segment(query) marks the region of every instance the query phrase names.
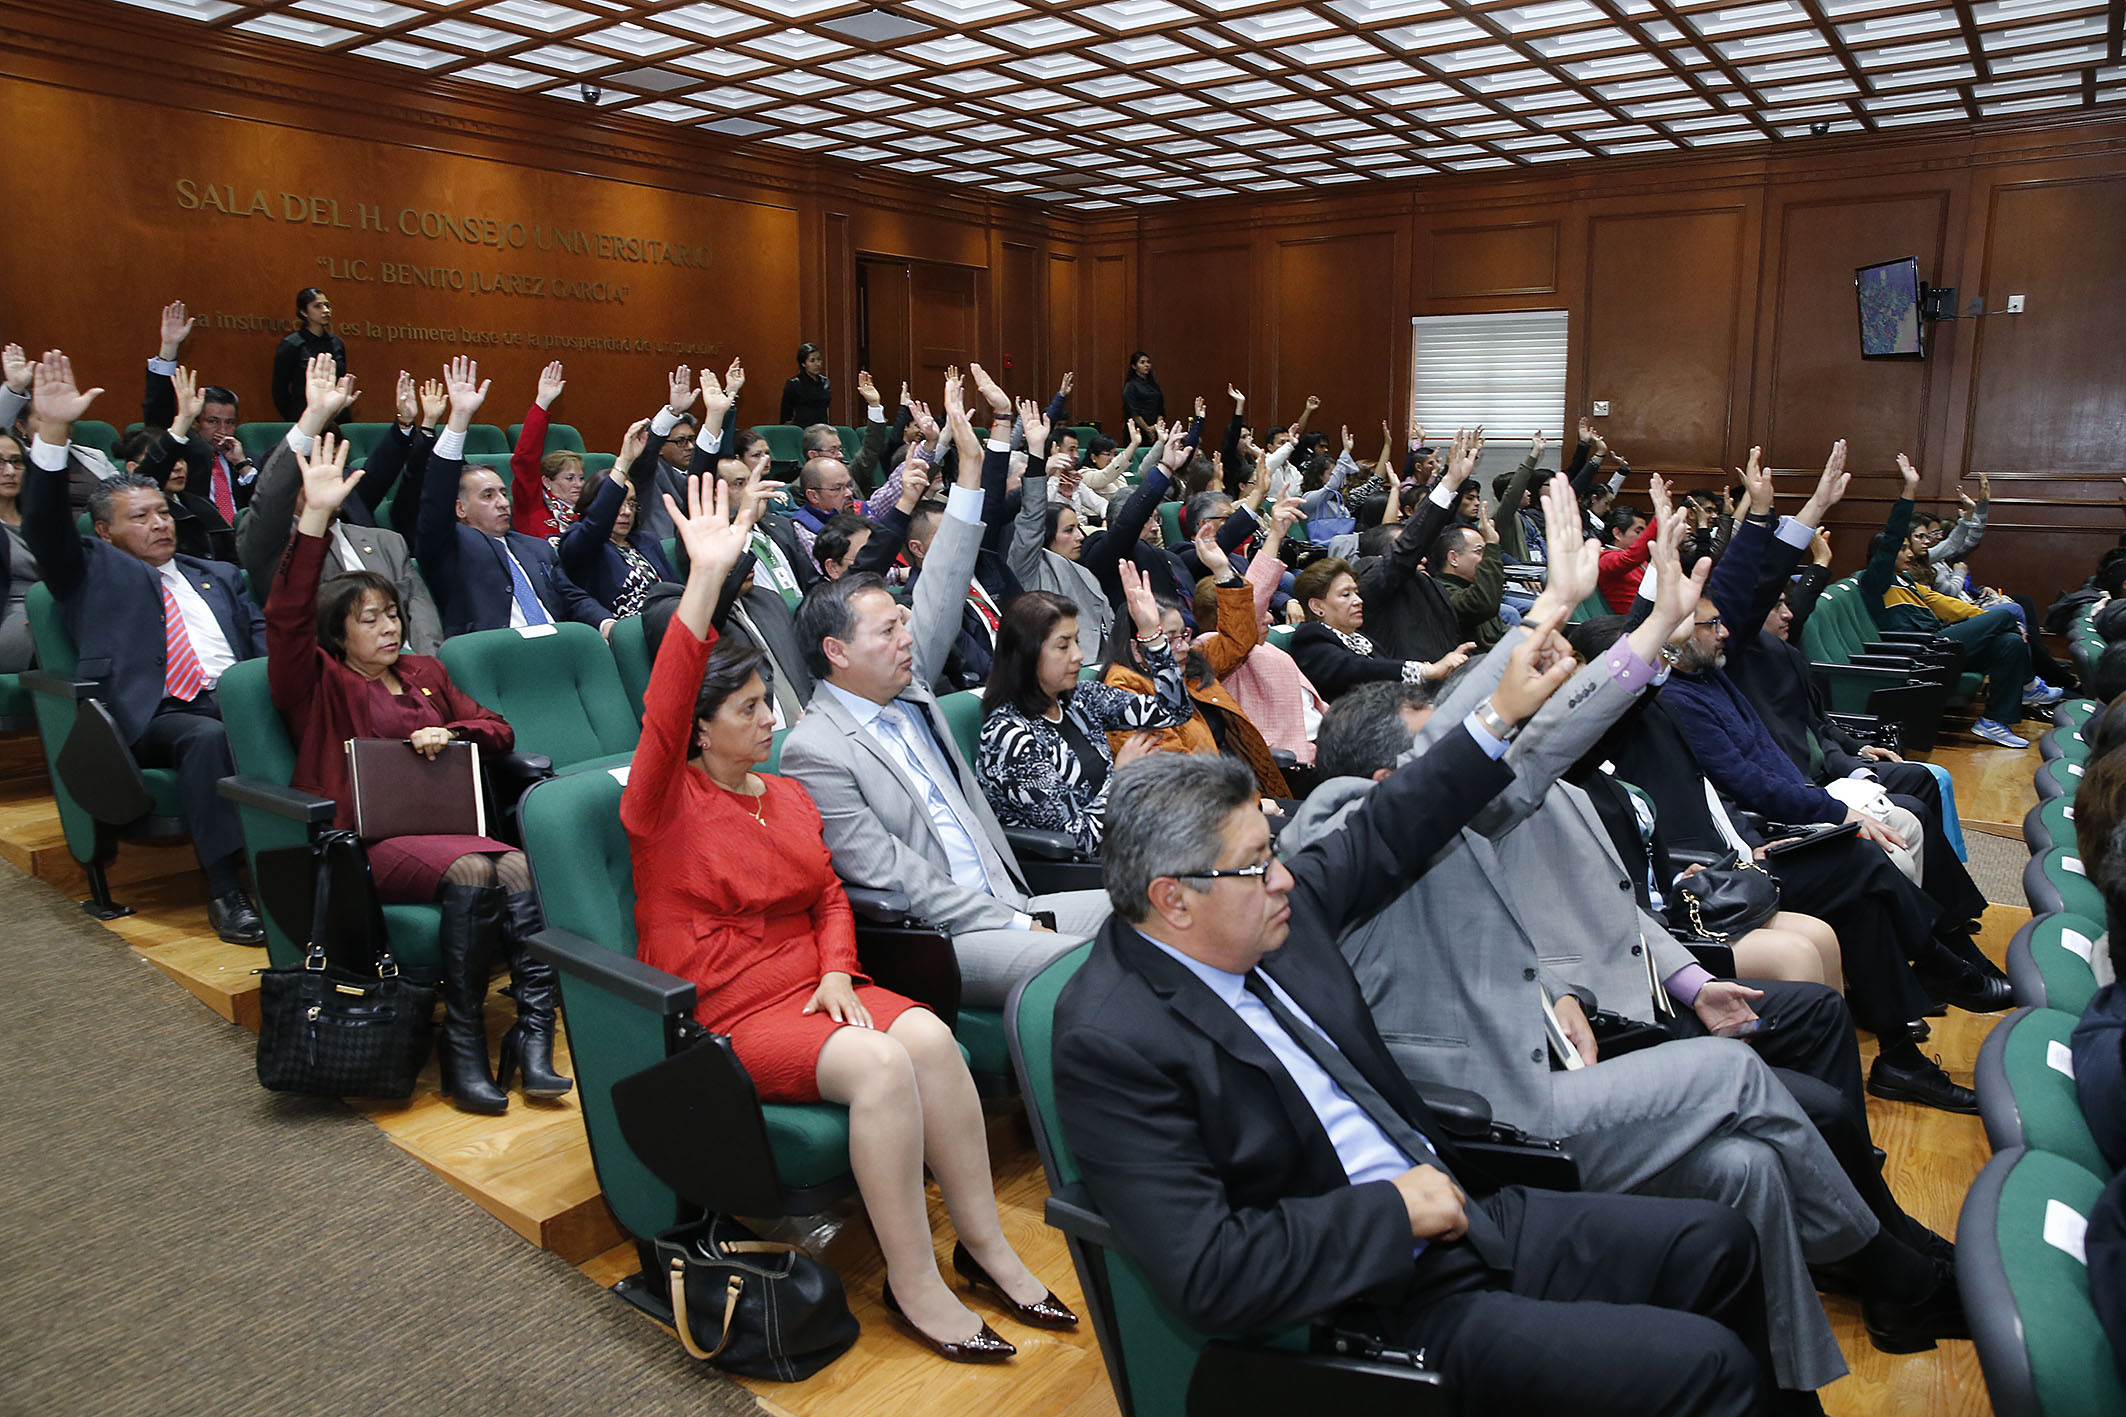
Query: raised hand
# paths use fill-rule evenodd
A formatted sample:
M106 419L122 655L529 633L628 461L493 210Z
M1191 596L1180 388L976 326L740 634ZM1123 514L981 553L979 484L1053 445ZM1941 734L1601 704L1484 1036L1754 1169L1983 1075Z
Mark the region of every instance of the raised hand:
M395 412L398 423L408 428L414 426L419 418L420 406L416 383L409 371L402 370L398 373L395 389Z
M1816 488L1796 519L1811 528L1818 527L1829 510L1842 499L1850 483L1850 475L1845 472L1848 444L1842 439L1834 443ZM1829 564L1827 558L1818 564Z
M943 403L948 423L957 415L964 416L965 412L963 381L957 366L948 366L945 373Z
M907 400L911 415L911 422L926 443L935 443L939 433L939 427L928 405L920 401Z
M1198 527L1192 541L1198 558L1206 573L1221 582L1231 575L1230 558L1217 540L1218 525L1207 521Z
M1277 555L1288 531L1304 514L1304 504L1301 498L1294 497L1281 498L1274 506L1271 515L1271 533L1265 549L1273 555Z
M542 369L538 378L535 402L542 410L549 409L555 400L559 398L565 388L565 379L563 365L560 361L550 361Z
M948 428L955 445L956 455L956 485L972 488L980 487L983 458L982 444L966 409L962 407L948 412Z
M180 365L171 375L175 413L169 432L174 438L184 439L203 410L205 400L203 391L196 375L188 368Z
M1990 502L1990 475L1984 471L1979 471L1978 476L1980 490L1978 498L1979 502Z
M1161 612L1149 580L1140 573L1126 555L1118 564L1118 574L1121 580L1126 605L1139 639L1148 640L1163 633Z
M1201 420L1207 417L1207 402L1204 396L1199 395L1194 399L1193 414L1195 419Z
M1579 442L1585 444L1592 444L1594 437L1594 430L1588 418L1583 415L1577 419L1577 437Z
M77 387L70 360L61 350L54 349L46 351L36 366L32 389L32 409L39 423L39 436L41 440L64 445L69 440L72 426L104 391L100 386L83 391Z
M625 482L626 470L631 467L647 446L649 420L636 420L630 425L623 436L619 453L609 471L615 480Z
M1918 486L1920 479L1920 473L1904 453L1900 452L1895 459L1903 481L1903 497L1908 500L1912 498Z
M1037 459L1042 456L1050 431L1043 408L1030 399L1020 399L1017 406L1019 418L1025 437L1029 459Z
M878 409L882 407L882 398L869 371L859 370L856 379L856 389L870 409Z
M421 421L424 426L432 427L443 417L447 406L447 391L443 382L435 378L423 381L419 391Z
M1177 439L1165 447L1161 455L1161 466L1171 473L1178 473L1188 462L1194 453L1194 449Z
M297 425L305 433L315 438L353 400L353 377L340 378L333 355L326 353L313 357L304 367L305 410Z
M692 406L697 395L691 366L680 364L669 376L668 408L674 416L686 413Z
M1956 498L1966 514L1974 513L1977 508L1977 504L1965 491L1960 481L1956 487Z
M1341 446L1342 452L1347 456L1355 456L1355 439L1348 424L1340 427Z
M1009 397L978 363L971 362L968 370L978 393L982 396L997 419L1008 419L1012 406Z
M1227 393L1234 406L1236 415L1244 413L1246 404L1246 396L1237 386L1229 383Z
M720 428L725 415L735 399L735 395L723 387L712 370L705 367L698 374L698 385L703 401L704 430L714 427Z
M1761 446L1753 446L1749 451L1747 467L1736 470L1749 491L1750 509L1753 514L1761 516L1772 511L1775 501L1772 476L1769 470L1762 467Z
M1649 498L1656 520L1667 517L1673 509L1668 483L1658 473L1649 475Z
M34 365L20 344L10 343L0 349L0 373L8 389L19 394L28 392L33 381Z
M1530 444L1530 459L1539 459L1547 448L1547 440L1543 432L1539 430L1533 434Z
M1651 629L1644 659L1649 660L1680 626L1693 621L1713 564L1714 557L1702 556L1687 576L1681 569L1681 551L1684 538L1683 517L1679 512L1661 521L1649 555L1655 581L1654 610L1646 622Z
M911 515L929 490L932 480L932 469L926 458L911 457L903 463L901 473L901 490L897 505L903 515Z
M165 306L161 312L159 326L160 346L159 357L166 361L174 360L180 348L193 331L197 320L188 316L185 302L177 300Z
M741 359L734 357L727 369L724 378L724 389L735 404L738 399L747 377Z
M1074 371L1066 371L1062 378L1058 392L1060 396L1066 399L1074 391L1075 385Z
M346 471L349 445L328 432L315 438L310 453L297 455L302 477L304 501L301 530L313 536L323 535L332 518L365 474L361 469L349 475Z
M1322 401L1318 396L1310 394L1305 399L1304 406L1306 413L1310 415L1320 408Z
M458 355L444 369L444 383L450 411L449 426L454 431L462 432L471 425L473 416L483 404L492 380L480 381L477 362L468 356Z
M1560 610L1528 627L1528 634L1510 653L1505 673L1489 700L1494 711L1509 724L1521 723L1531 716L1575 673L1576 661L1558 633L1568 611Z

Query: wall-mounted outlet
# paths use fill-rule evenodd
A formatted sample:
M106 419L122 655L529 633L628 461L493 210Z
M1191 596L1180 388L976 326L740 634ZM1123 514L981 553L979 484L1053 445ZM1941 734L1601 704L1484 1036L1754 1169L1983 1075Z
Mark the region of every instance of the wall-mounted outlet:
M2006 309L2007 313L2022 313L2025 308L2025 297L2021 294L2012 294L2007 297Z
M1592 403L1592 416L1599 417L1610 416L1610 402L1605 400L1599 400Z
M1984 296L1974 296L1967 302L1967 315L1974 316L1984 315Z

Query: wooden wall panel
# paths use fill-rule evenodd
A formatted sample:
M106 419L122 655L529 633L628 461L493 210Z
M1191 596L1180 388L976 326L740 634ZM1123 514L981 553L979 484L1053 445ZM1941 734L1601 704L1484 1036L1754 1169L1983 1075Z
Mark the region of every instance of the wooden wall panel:
M1148 248L1141 278L1143 347L1154 356L1155 374L1165 391L1169 417L1186 412L1196 394L1206 396L1220 420L1229 407L1222 396L1230 383L1249 389L1251 332L1257 307L1252 269L1252 247L1245 243Z
M1275 247L1275 286L1270 317L1274 351L1268 402L1250 406L1256 420L1297 418L1308 395L1319 396L1324 402L1311 425L1321 431L1348 421L1355 430L1370 429L1395 405L1400 372L1409 365L1409 318L1394 295L1399 264L1396 231L1365 231L1346 234L1280 238Z
M914 363L911 382L920 389L942 388L945 369L955 365L963 370L980 356L980 323L975 270L964 267L927 262L910 262L910 315L909 320Z
M1131 293L1131 269L1135 252L1105 252L1092 257L1085 315L1087 337L1080 350L1077 404L1080 417L1097 418L1110 433L1118 433L1124 425L1120 391L1125 380L1127 359L1137 340L1137 320Z
M1584 384L1568 409L1585 409L1595 400L1609 400L1611 413L1601 424L1606 437L1637 465L1680 470L1716 470L1724 466L1734 411L1734 369L1748 235L1741 206L1708 209L1595 215L1590 224L1586 315L1576 339L1585 349Z
M1080 363L1080 332L1083 324L1078 275L1078 261L1075 255L1051 252L1046 263L1046 280L1044 289L1045 375L1052 384L1068 372L1076 373L1085 384L1085 392L1073 398L1069 411L1073 419L1090 415L1091 386Z
M1002 241L996 277L998 318L1001 344L996 375L1009 390L1045 398L1057 378L1042 368L1042 352L1037 334L1042 316L1039 299L1039 253L1030 244Z
M1434 301L1556 293L1559 284L1560 224L1552 221L1498 225L1443 227L1432 230L1428 266L1421 290Z
M1859 359L1853 272L1859 265L1914 255L1931 281L1945 284L1943 263L1952 193L1938 189L1903 193L1849 193L1785 202L1776 215L1776 252L1766 268L1771 334L1761 428L1766 457L1774 467L1818 467L1837 438L1848 439L1850 462L1859 469L1887 471L1900 451L1925 467L1929 463L1928 424L1930 382L1954 328L1940 325L1927 331L1937 357L1919 361Z

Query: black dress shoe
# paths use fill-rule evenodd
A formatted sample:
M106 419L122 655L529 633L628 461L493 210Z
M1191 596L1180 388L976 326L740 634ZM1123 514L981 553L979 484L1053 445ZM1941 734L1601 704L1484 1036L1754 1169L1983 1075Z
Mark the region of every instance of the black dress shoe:
M208 910L210 923L222 941L236 945L261 946L265 944L265 933L262 921L244 892L239 889L210 900Z
M1911 1021L1907 1026L1908 1034L1915 1043L1926 1042L1931 1036L1931 1027L1923 1018ZM1943 1008L1939 1011L1945 1015L1947 1009Z
M1977 1115L1978 1101L1974 1091L1954 1083L1936 1062L1923 1059L1919 1066L1899 1067L1878 1056L1871 1069L1865 1088L1872 1095L1890 1100L1908 1101L1954 1113Z
M1932 1294L1913 1304L1900 1304L1865 1298L1861 1302L1863 1321L1871 1342L1880 1351L1896 1354L1918 1352L1934 1348L1939 1339L1969 1339L1970 1330L1951 1268L1937 1265L1939 1277Z
M950 1342L937 1339L920 1328L905 1314L893 1293L889 1282L883 1289L883 1300L885 1309L924 1344L949 1361L964 1363L999 1363L1016 1355L1016 1347L1000 1337L985 1322L971 1338Z
M952 1260L954 1270L977 1292L985 1292L1002 1305L1014 1318L1030 1326L1055 1330L1073 1330L1079 1324L1078 1316L1049 1291L1042 1300L1029 1305L1017 1302L995 1281L961 1243L956 1242Z
M2013 1008L2015 1003L2012 985L2004 976L1968 970L1952 976L1921 977L1921 983L1926 992L1941 1002L1976 1013L1997 1012Z

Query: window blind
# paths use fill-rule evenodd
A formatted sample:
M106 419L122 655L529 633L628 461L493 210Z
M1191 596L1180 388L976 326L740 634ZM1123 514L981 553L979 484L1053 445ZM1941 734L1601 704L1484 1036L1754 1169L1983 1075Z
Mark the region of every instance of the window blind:
M1483 425L1492 446L1515 445L1514 460L1525 454L1528 436L1541 429L1555 448L1565 430L1567 335L1568 311L1558 310L1413 318L1413 422L1427 429L1427 442L1443 448L1457 428Z

